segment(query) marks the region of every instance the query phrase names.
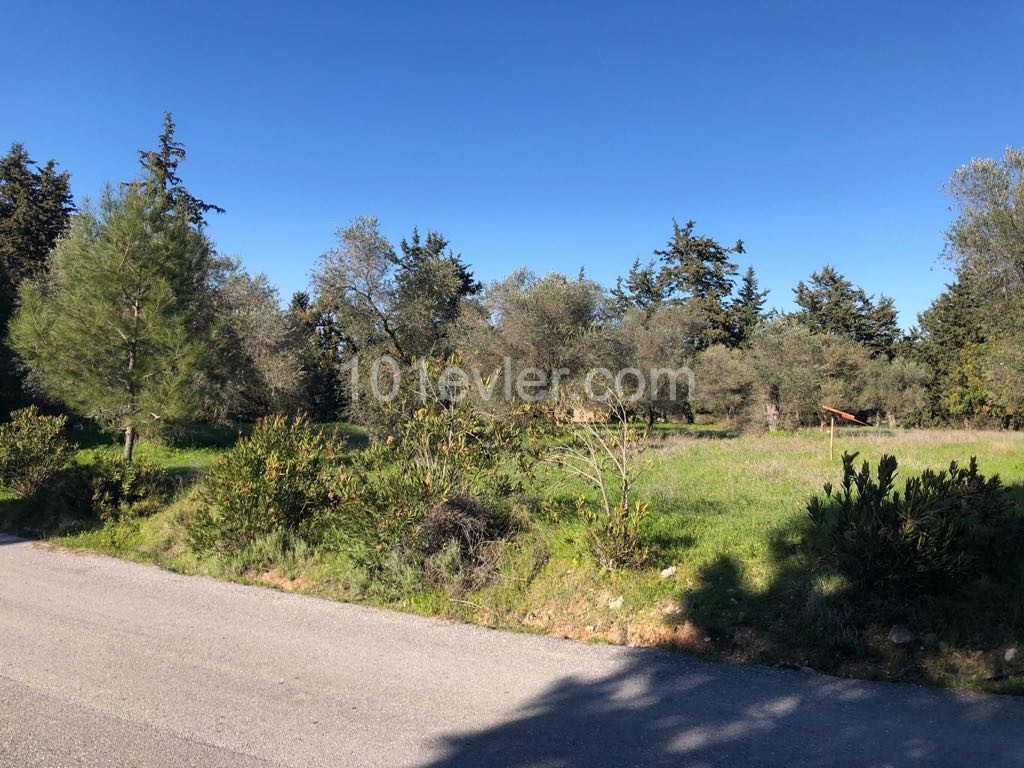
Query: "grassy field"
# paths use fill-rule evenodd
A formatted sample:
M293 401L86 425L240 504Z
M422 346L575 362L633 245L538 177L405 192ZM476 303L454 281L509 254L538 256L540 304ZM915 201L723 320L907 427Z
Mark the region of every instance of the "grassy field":
M854 451L873 463L885 452L898 457L902 476L976 456L985 474L999 473L1024 509L1024 434L992 432L840 430L835 460L828 460L828 437L815 431L765 436L736 436L710 427L657 429L639 491L652 505L645 533L652 552L646 568L602 573L587 554L585 528L571 514L552 515L535 521L505 550L498 565L500 577L481 589L461 593L424 588L411 580L387 590L365 590L345 555L302 546L286 547L274 536L236 555L198 558L188 549L180 520L194 502L194 482L229 440L198 439L188 447L142 446L139 453L179 476L182 488L173 503L154 515L49 536L54 545L109 553L189 573L200 573L346 600L360 601L503 628L546 633L589 641L675 648L713 658L813 668L843 675L928 682L1009 692L1024 692L1024 669L1004 663L1005 651L1024 641L1016 629L1024 624L1024 586L1009 595L980 593L972 605L962 607L962 620L948 621L956 609L940 605L915 606L907 619L915 634L914 643L898 648L886 640L887 627L864 627L856 651L840 653L808 631L808 622L821 621L809 605L811 587L822 590L794 555L794 537L806 518L805 502L827 482L839 480L841 451ZM563 502L591 492L550 470L538 477L536 494ZM0 501L0 527L18 527L19 501ZM838 632L858 616L836 618ZM357 430L348 430L356 444L365 440Z

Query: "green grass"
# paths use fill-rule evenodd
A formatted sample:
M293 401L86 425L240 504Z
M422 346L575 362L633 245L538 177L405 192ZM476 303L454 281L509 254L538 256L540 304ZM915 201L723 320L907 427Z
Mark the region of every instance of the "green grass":
M644 531L653 555L644 569L602 573L588 554L586 529L569 511L571 499L594 492L553 472L541 472L535 493L554 500L551 515L541 516L500 555L497 579L482 589L462 595L422 588L397 573L393 590L366 590L360 574L342 553L321 551L273 536L236 555L197 557L187 547L181 520L195 502L192 484L229 441L220 433L171 446L143 443L138 454L181 476L185 485L174 502L150 517L130 519L55 538L55 543L163 565L174 570L298 590L334 599L358 601L522 631L541 632L592 641L673 647L713 658L814 667L843 675L927 681L935 684L1020 693L1024 688L1024 669L1006 669L998 662L1004 648L1024 642L1014 628L1024 626L1024 587L1011 593L980 594L972 605L925 605L915 615L915 631L934 630L945 645L897 649L885 640L886 627L865 628L857 651L838 655L850 618L832 614L824 602L809 598L812 591L827 597L834 585L813 582L794 557L793 532L804 521L807 498L841 475L840 453L853 450L874 464L884 452L897 456L902 476L976 457L984 474L999 474L1024 506L1024 434L950 431L839 430L834 460L828 458L828 436L815 431L763 436L733 436L727 430L703 425L656 429L648 456L650 465L637 490L652 506ZM361 431L336 424L358 447L367 439ZM106 447L95 444L82 449L80 459ZM658 572L675 565L676 574L663 580ZM0 498L0 529L5 506L19 503ZM815 622L817 636L808 631L808 622Z

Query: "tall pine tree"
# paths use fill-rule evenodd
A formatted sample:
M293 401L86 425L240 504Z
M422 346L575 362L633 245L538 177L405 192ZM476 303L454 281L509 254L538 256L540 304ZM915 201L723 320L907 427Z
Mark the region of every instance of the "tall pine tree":
M70 191L69 174L58 170L52 159L40 167L32 160L23 145L14 143L6 156L0 159L0 420L10 411L25 404L27 398L17 363L6 342L8 324L13 311L19 286L24 280L34 277L44 270L48 254L61 234L66 230L74 208Z
M22 284L19 308L11 323L11 343L43 390L77 412L93 418L125 435L124 459L131 461L138 431L192 418L197 408L196 379L206 347L193 336L202 301L196 290L205 282L196 278L210 258L210 243L183 218L169 214L145 189L131 188L118 195L107 192L97 213L90 211L77 215L70 231L53 252L48 275Z
M813 273L808 283L801 281L794 290L796 303L800 309L796 314L797 319L816 333L844 336L867 347L873 356L884 355L891 357L900 334L895 307L892 298L883 296L877 301L851 282L831 266L825 265L820 272Z
M206 225L206 216L209 212L224 213L224 209L216 205L205 202L191 194L184 185L177 173L179 163L186 159L186 151L183 144L175 139L176 128L171 112L166 112L164 118L163 131L159 137L157 150L139 150L140 162L144 171L144 183L156 205L166 211L183 214L192 226L200 229Z
M695 234L695 222L691 220L681 227L673 220L673 235L665 248L654 252L661 260L661 268L658 279L662 292L672 301L686 304L701 316L706 329L698 341L698 350L717 343L727 343L732 335L732 319L730 309L730 300L738 267L731 259L732 255L745 253L743 243L739 240L733 247L725 247L711 237Z
M612 307L617 315L622 316L631 309L640 309L649 315L664 299L664 289L659 279L659 273L654 263L641 264L640 259L635 259L625 280L620 276L611 292Z
M731 304L730 308L733 324L733 346L745 346L765 318L764 307L769 290L761 290L756 276L752 267L748 267L744 274L736 295Z
M209 335L214 324L211 286L215 265L213 247L202 231L206 212L223 210L191 195L176 174L185 149L174 137L174 124L168 112L157 150L139 152L144 174L140 181L125 184L119 194L107 189L98 208L74 216L68 233L50 254L43 272L21 284L18 309L10 324L11 346L29 367L34 383L52 398L124 435L124 459L131 462L137 434L196 417L201 401L196 387L213 365Z

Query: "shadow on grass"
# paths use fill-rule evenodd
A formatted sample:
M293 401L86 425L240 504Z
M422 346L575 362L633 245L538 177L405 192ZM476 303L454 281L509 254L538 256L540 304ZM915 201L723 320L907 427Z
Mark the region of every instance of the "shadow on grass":
M650 650L608 651L600 660L614 659L612 671L596 678L577 673L577 655L566 658L566 678L521 705L512 719L482 730L445 737L440 745L444 755L429 764L430 768L535 768L543 765L560 768L682 767L785 766L791 768L882 765L897 766L1018 766L1024 764L1024 745L1018 737L1024 702L1010 698L972 699L937 690L844 680L758 667L738 668Z
M69 505L42 498L29 498L25 499L0 499L0 532L22 537L35 539L89 531L101 527L104 523L93 517L87 517L72 509Z
M182 449L230 449L241 439L249 436L254 426L253 422L232 422L227 424L199 424L177 427L165 437L168 447ZM362 427L345 422L329 422L321 425L324 430L344 439L349 447L358 449L365 448L369 442L368 435Z
M663 425L651 429L650 438L655 447L670 439L684 438L702 440L724 440L736 438L742 434L741 430L721 427L710 427L683 425Z
M881 586L870 590L853 588L840 571L823 562L812 562L799 544L810 524L804 519L771 534L767 566L770 576L768 583L754 590L743 563L725 553L700 571L696 584L680 596L678 612L667 615L665 622L676 629L690 625L690 636L711 638L707 647L665 643L679 649L698 651L736 661L811 668L835 674L891 680L962 684L966 679L988 689L1014 693L1024 692L1024 665L1020 657L1005 659L1005 650L1024 644L1024 548L1018 543L1016 556L1007 557L1003 567L989 574L980 573L948 585L915 592ZM888 639L893 625L905 625L912 634L911 642L896 644ZM1024 499L1024 486L1012 486L1008 492L1019 501Z

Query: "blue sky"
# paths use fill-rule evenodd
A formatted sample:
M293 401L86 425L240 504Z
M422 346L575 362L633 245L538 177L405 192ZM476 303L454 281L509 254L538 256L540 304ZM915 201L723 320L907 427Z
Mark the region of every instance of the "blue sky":
M334 229L358 214L375 214L396 242L415 225L444 232L485 281L518 267L588 273L606 284L668 239L673 216L729 243L740 237L775 306L790 308L794 284L828 262L869 290L893 295L907 326L950 278L938 257L951 212L939 188L959 164L1024 142L1024 99L1020 99L1024 3L729 2L603 3L372 2L276 3L7 3L3 6L4 44L0 52L0 145L22 140L37 160L53 157L72 173L75 196L95 196L103 183L136 175L136 149L154 145L164 109L172 110L190 156L181 173L195 194L228 209L209 226L219 248L274 279L285 297L304 286L318 254L332 245Z

